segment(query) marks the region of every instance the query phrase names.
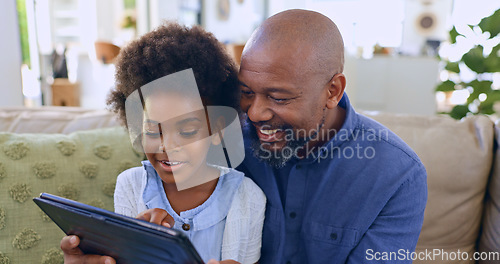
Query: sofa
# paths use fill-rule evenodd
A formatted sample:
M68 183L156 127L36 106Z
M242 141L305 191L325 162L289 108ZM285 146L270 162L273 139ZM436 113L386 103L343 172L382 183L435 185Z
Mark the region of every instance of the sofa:
M139 166L144 155L133 150L126 132L119 124L114 115L106 110L96 110L68 107L50 107L34 108L13 107L0 109L0 264L14 263L63 263L62 254L59 248L59 241L64 234L30 200L43 191L83 202L109 210L113 210L113 193L116 176L122 171L133 166ZM414 258L414 263L500 263L500 154L496 145L500 137L500 127L485 116L469 116L458 122L446 116L416 116L369 112L362 113L387 126L412 147L420 157L428 172L428 199L423 226L415 254L403 255L403 251L387 257ZM473 260L474 252L482 252L483 261ZM380 260L372 263L385 263L381 254Z

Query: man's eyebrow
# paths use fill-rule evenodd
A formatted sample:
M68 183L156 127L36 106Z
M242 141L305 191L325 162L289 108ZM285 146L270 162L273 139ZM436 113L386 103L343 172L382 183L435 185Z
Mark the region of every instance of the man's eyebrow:
M270 88L265 88L266 91L272 93L279 93L294 94L294 92L288 89L282 88L268 87Z
M294 92L289 89L283 88L272 87L264 88L264 89L266 92L275 93L279 93L294 94ZM241 81L239 81L239 84L245 87L250 88L250 87Z
M248 88L249 88L248 85L247 85L243 82L239 80L238 79L239 85L240 85L244 86Z

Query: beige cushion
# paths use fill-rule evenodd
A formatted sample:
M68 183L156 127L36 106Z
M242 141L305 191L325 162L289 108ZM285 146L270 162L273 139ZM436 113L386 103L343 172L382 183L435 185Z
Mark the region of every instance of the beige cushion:
M8 108L0 108L0 131L4 132L27 133L62 133L66 134L77 131L94 129L99 128L117 126L119 125L115 114L103 109L86 109L75 107L40 107L36 108L16 107L10 107Z
M42 213L31 199L43 192L55 194L107 209L113 211L113 194L116 177L121 171L134 166L139 166L143 156L138 154L132 149L128 135L124 129L120 127L100 129L76 132L68 135L60 134L24 134L0 133L0 263L62 263L61 252L59 248L60 239L64 236L61 230Z
M480 251L496 254L497 257L500 256L500 148L497 148L494 160L493 168L488 189L488 193L485 206L485 212L483 220L483 229L480 244ZM497 142L500 142L500 126L498 123L495 128ZM478 263L499 263L498 259L495 261L492 256L488 261L481 261Z
M425 213L423 226L417 246L417 252L421 251L439 249L450 252L469 252L469 257L473 254L478 239L483 209L483 202L492 161L493 137L494 133L493 124L486 116L473 116L457 121L446 116L440 116L430 117L426 116L392 115L368 113L367 115L382 123L397 134L411 147L415 150L425 166L428 174L428 200ZM474 263L474 261L447 261L439 259L438 263ZM430 261L417 261L413 263L437 263Z

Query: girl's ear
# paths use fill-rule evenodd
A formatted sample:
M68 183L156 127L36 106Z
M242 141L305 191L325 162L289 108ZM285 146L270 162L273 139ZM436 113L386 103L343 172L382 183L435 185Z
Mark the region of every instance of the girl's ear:
M346 83L346 79L343 73L336 73L328 83L327 92L327 97L326 106L328 109L332 109L336 107L341 99L343 95L345 89Z
M224 135L225 121L223 117L219 117L214 124L213 123L211 127L212 129L211 141L212 145L217 145L221 144L221 141Z

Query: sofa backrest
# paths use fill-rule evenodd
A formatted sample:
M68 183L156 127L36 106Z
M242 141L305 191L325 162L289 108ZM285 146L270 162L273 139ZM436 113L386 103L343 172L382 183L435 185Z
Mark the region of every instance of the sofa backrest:
M445 253L464 251L470 254L476 250L476 243L480 237L480 251L500 252L500 149L494 156L495 136L500 143L500 126L493 127L493 123L485 116L473 116L457 121L446 116L417 116L364 112L365 115L379 121L397 134L416 151L427 169L429 194L423 227L417 247L417 252L440 250ZM115 115L105 110L94 110L66 107L44 107L35 109L17 108L0 108L0 130L19 133L69 133L77 131L118 125ZM33 203L27 201L23 203L16 202L9 193L10 183L13 179L30 179L58 186L54 179L39 179L28 163L28 156L15 161L7 157L3 148L7 141L0 141L0 173L0 264L3 256L23 255L25 251L13 248L12 239L21 232L20 228L9 230L9 240L3 236L14 218L11 211ZM80 146L85 148L83 155L103 164L114 164L109 167L102 165L102 169L121 168L98 178L95 184L87 178L87 186L100 186L115 179L118 171L127 167L126 159L137 165L142 158L129 151L116 151L112 159L107 161L95 156L92 149L103 140L114 146L118 145L129 146L129 142L125 132L121 130L116 138L101 135L103 131L91 131L67 135L75 139L81 137L81 133L95 133L96 142ZM54 138L44 135L38 139L48 138L45 144L53 144L64 137L56 134ZM52 150L47 150L46 159L62 151L51 146ZM106 208L112 210L112 197L104 197ZM19 166L19 173L13 175L9 171L15 166ZM49 247L37 245L47 256ZM58 230L51 222L43 223L43 227L53 225L54 230ZM40 191L35 183L36 189L31 190L33 195ZM455 263L458 262L441 260L437 263ZM22 135L10 134L9 138L15 138ZM5 200L9 202L10 209L6 210ZM34 135L25 135L34 142ZM417 259L414 263L427 263ZM86 198L81 201L88 202L92 199ZM472 261L464 261L463 263L475 263ZM60 192L54 188L56 194ZM99 192L99 188L94 189Z
M0 132L27 133L60 133L67 134L78 131L107 127L120 126L115 114L103 109L85 109L77 107L67 107L45 106L36 108L16 107L0 108Z
M457 263L456 259L452 260L454 254L458 252L467 252L472 257L476 249L481 227L484 205L484 201L492 166L494 143L494 124L490 119L484 116L473 116L457 121L447 116L418 116L372 113L364 114L382 123L403 139L418 155L426 168L428 175L428 200L425 213L423 226L417 246L417 253L439 250L438 263ZM437 263L429 261L416 260L412 263ZM476 263L470 259L459 263ZM483 233L490 231L485 229Z

